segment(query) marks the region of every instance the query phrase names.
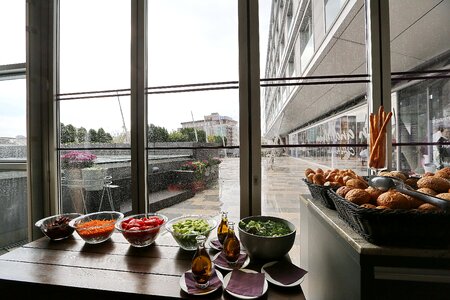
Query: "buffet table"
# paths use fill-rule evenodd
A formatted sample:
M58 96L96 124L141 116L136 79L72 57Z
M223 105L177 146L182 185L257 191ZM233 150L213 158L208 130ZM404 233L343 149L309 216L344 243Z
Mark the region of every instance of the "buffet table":
M161 234L153 245L143 248L132 248L120 233L114 233L111 239L103 243L94 245L86 244L75 233L70 238L60 241L51 241L45 237L29 243L10 252L0 256L0 295L9 295L19 299L42 297L49 299L105 299L109 297L113 299L128 299L143 298L164 299L202 298L207 299L229 299L233 298L221 288L209 295L193 297L181 290L179 282L181 276L186 270L190 269L193 253L180 249L169 233ZM304 299L300 285L294 287L284 288L269 284L267 292L261 299ZM252 261L247 268L260 271L262 263ZM216 253L213 249L209 249L211 256Z
M301 251L300 266L308 271L308 275L302 285L306 299L409 299L450 299L450 249L423 249L377 246L366 241L342 220L338 215L336 211L325 207L309 195L301 195L300 200L300 247ZM442 228L442 230L450 230L450 228Z

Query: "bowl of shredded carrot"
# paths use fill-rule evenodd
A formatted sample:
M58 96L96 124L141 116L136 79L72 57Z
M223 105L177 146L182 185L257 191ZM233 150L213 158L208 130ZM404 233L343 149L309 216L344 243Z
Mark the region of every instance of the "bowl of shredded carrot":
M73 227L77 233L86 243L93 244L101 243L109 239L114 231L116 222L123 218L124 214L120 212L112 211L103 211L83 215L74 219L69 222L69 226Z

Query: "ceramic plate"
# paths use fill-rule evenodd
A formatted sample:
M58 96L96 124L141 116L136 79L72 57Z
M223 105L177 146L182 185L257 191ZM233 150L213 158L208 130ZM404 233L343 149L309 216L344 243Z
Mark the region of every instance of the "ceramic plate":
M253 297L236 294L231 292L227 290L228 293L233 296L242 299L253 299L258 298L265 294L267 292L268 286L267 280L264 280L264 283L262 295ZM232 272L229 272L224 278L223 285L223 286L225 290L227 286L231 277ZM259 273L255 271L248 269L243 269L239 270L248 273Z
M261 273L264 273L267 280L268 281L273 284L278 286L285 287L290 287L298 285L304 281L305 276L304 276L295 282L294 282L290 284L286 285L272 278L265 270L265 268L273 265L278 262L277 261L273 261L265 264L262 266Z
M228 267L220 265L216 263L215 262L215 266L223 270L229 271L234 270L232 267ZM246 259L243 264L239 269L242 269L246 267L250 262L250 258L248 254L246 258ZM222 252L218 252L212 259L213 263L214 261ZM242 252L240 253L244 253L246 252Z
M222 284L222 285L217 286L215 289L208 290L203 293L195 293L193 294L189 293L188 289L186 285L185 278L185 273L183 273L179 281L181 289L185 292L192 295L206 295L212 293L218 289L223 285L224 280L223 276L220 272L216 271L217 277L218 277ZM191 272L191 270L189 270L185 272Z

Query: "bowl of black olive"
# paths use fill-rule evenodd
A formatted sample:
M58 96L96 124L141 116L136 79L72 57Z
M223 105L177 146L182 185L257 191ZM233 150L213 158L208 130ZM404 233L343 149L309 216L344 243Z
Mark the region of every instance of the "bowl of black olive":
M61 240L66 238L70 236L74 232L74 228L70 227L69 224L70 221L75 218L82 215L78 213L63 213L65 214L60 214L47 217L40 220L35 223L35 226L40 228L45 235L52 240Z
M271 260L277 260L285 256L291 249L295 241L296 229L294 225L291 222L284 219L272 216L251 216L241 219L239 222L238 228L240 241L251 258L253 259L270 261Z

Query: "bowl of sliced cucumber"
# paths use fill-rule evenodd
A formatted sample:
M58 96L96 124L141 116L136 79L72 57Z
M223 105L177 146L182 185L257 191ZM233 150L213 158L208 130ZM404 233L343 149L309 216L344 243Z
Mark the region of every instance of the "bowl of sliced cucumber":
M182 249L190 251L196 250L197 244L196 237L200 235L204 235L207 239L212 231L217 227L217 221L211 217L200 215L185 215L183 216L172 219L168 222L165 225L166 230L170 232L175 240Z

